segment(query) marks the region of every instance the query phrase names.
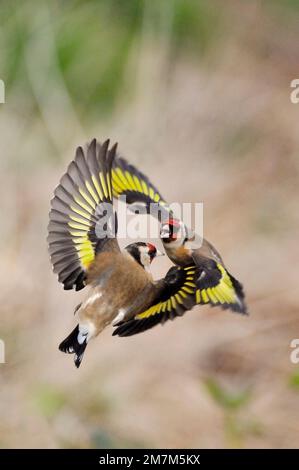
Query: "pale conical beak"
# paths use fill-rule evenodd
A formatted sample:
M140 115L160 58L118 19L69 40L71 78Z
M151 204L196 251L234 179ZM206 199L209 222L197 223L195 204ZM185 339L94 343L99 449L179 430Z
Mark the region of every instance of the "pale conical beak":
M156 252L156 257L163 256L166 254L157 249Z

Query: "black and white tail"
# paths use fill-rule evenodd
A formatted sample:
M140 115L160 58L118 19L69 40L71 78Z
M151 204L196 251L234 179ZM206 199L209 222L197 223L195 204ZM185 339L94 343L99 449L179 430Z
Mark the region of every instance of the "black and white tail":
M59 345L59 350L65 353L70 354L74 354L74 363L78 369L80 365L87 345L87 335L82 335L79 330L79 325L77 325L67 338Z

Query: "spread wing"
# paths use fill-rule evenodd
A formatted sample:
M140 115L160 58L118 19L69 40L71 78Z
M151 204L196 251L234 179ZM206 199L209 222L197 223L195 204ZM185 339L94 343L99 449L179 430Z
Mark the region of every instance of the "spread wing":
M97 253L104 249L119 250L116 238L116 219L113 212L112 195L111 169L116 150L116 144L109 150L109 139L101 145L94 139L84 150L81 146L77 148L75 157L68 167L54 193L49 216L48 235L49 252L54 272L58 274L58 280L64 285L64 289L82 289L85 285L86 272L91 265Z
M151 328L160 323L164 324L167 320L171 320L178 316L183 315L186 311L191 309L196 303L195 299L196 281L198 274L195 266L181 267L174 266L168 272L164 280L160 281L162 287L157 293L156 297L150 306L145 310L135 315L133 319L119 323L113 333L113 335L124 336L130 336L144 331Z
M159 219L169 218L169 216L172 212L168 204L154 185L150 182L149 178L132 165L127 162L124 158L117 156L114 161L112 172L112 181L113 195L115 198L126 197L126 201L130 209L134 211L136 209L140 206L145 207L148 214L150 214Z
M124 336L130 336L147 330L160 323L164 323L168 320L183 315L186 311L191 309L198 304L208 304L212 306L218 305L225 309L228 309L245 314L247 313L242 286L235 278L228 273L222 265L209 259L209 263L203 267L194 266L180 267L175 266L170 269L162 283L162 287L151 305L145 310L136 314L133 319L119 323L113 333L113 335Z
M212 306L220 306L224 309L229 309L246 315L247 311L244 299L244 294L242 285L226 270L222 264L211 259L207 260L204 262L198 258L197 261L198 278L196 282L197 289L195 295L197 304L209 304Z

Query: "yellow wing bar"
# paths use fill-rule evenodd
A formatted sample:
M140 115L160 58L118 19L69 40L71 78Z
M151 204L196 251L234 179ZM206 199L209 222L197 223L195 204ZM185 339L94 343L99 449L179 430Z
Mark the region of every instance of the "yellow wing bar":
M54 197L51 202L50 220L48 228L48 236L49 250L54 272L58 274L59 281L63 283L65 289L75 288L78 290L84 287L84 278L97 253L101 247L101 242L96 232L96 225L100 220L102 212L99 206L110 204L112 214L112 196L111 169L116 150L116 145L109 150L109 140L100 145L95 139L83 149L81 146L77 149L75 157L67 169L54 193Z
M219 263L215 263L215 272L210 272L206 279L203 276L203 281L198 280L197 287L195 295L197 304L209 304L213 306L219 305L223 308L229 308L240 313L246 313L246 307L244 301L244 293L241 284L227 272L225 268Z
M152 184L147 176L142 173L135 167L122 158L117 156L114 161L112 172L112 185L113 195L115 198L126 197L126 201L129 205L134 204L141 203L145 205L148 213L150 213L156 217L160 217L158 210L160 210L162 217L167 217L171 211L170 207L156 187ZM151 204L153 204L152 210L151 209Z
M158 293L153 303L141 312L137 313L133 319L122 322L118 325L113 335L128 336L136 334L151 328L159 323L163 323L168 320L183 315L185 311L190 309L196 304L195 299L196 283L195 283L197 275L195 266L185 267L186 268L176 267L172 267L166 275L165 279L159 282L163 282L163 287Z

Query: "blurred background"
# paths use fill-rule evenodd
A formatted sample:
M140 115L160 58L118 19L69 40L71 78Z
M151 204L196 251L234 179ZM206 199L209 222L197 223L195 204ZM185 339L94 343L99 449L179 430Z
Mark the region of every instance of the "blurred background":
M299 367L290 362L290 341L299 336L298 295L298 235L299 106L290 102L290 81L299 77L298 21L299 0L236 1L187 0L7 1L0 2L0 77L6 84L6 103L0 105L1 291L0 336L6 343L6 364L0 364L0 446L61 448L200 447L204 448L299 447ZM73 310L84 293L65 292L50 269L46 241L49 205L54 189L78 145L92 138L118 140L120 152L149 176L168 201L204 201L205 236L219 249L230 271L244 284L250 313L249 318L207 307L196 308L177 320L132 338L111 337L111 327L89 346L81 368L76 370L70 357L59 352L57 346L74 325ZM155 277L163 275L171 264L168 259L158 259L154 268Z

